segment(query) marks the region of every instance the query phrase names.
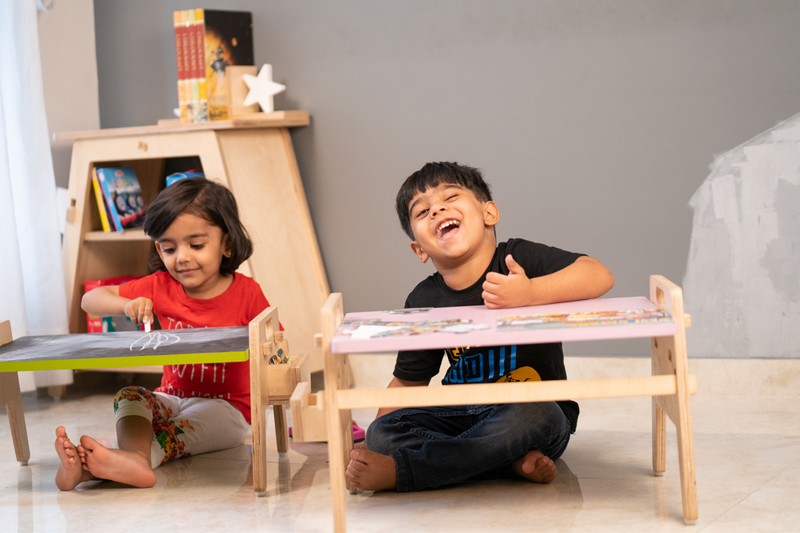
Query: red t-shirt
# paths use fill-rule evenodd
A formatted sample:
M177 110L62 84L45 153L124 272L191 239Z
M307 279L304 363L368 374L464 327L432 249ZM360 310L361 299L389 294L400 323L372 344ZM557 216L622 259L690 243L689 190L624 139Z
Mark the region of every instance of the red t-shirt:
M210 299L197 299L186 295L182 285L167 272L160 271L140 279L128 282L119 286L119 295L128 298L146 297L154 302L154 311L163 329L170 330L189 328L244 326L270 305L257 282L246 276L236 273L233 282L223 294ZM220 398L229 402L240 410L250 423L251 417L249 361L231 363L176 365L165 365L161 385L156 391L184 398L193 397Z

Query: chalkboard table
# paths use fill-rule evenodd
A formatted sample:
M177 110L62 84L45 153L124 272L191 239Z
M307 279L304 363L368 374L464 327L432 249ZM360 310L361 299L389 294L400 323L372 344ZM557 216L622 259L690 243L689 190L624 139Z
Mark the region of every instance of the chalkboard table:
M322 310L322 343L325 365L324 403L318 398L293 398L293 425L296 429L312 411L311 405L323 405L327 419L334 530L338 533L346 530L345 489L349 487L345 474L352 443L349 409L369 407L405 407L509 403L631 396L653 396L653 467L655 475L664 474L666 459L666 416L673 421L677 429L683 513L685 522L694 524L698 515L691 418L690 395L696 391L696 378L688 374L685 330L690 324L690 316L683 313L682 289L662 276L650 276L650 298L610 298L510 309L488 309L482 306L343 314L342 294L332 293ZM458 346L495 346L637 337L649 337L651 341L652 376L579 380L534 381L478 384L438 387L406 387L344 390L341 385L346 353L366 353L414 349L452 348Z
M148 333L138 331L22 337L13 341L9 321L0 323L0 406L6 405L17 461L26 465L30 455L17 371L130 367L161 365L202 364L250 361L251 387L251 417L253 430L254 490L264 496L266 488L265 411L270 404L274 406L278 452L288 452L288 428L286 422L285 406L298 381L310 382L305 353L294 357L291 364L269 365L268 361L277 349L272 337L279 327L277 307L270 307L257 316L248 326L153 331Z

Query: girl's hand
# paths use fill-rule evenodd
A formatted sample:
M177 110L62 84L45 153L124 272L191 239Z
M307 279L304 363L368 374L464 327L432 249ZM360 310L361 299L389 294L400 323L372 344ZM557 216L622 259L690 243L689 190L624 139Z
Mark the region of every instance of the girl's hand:
M125 313L136 326L142 325L146 322L152 324L153 322L153 301L144 297L140 297L129 301L125 304L124 309Z

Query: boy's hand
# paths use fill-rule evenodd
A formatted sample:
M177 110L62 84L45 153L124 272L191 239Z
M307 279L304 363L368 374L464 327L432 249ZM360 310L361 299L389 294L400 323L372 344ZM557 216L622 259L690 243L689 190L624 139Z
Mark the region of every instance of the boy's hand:
M482 296L487 308L508 308L528 305L531 300L531 282L524 270L514 259L511 255L507 255L505 259L509 272L508 276L492 272L488 273L484 283Z
M129 301L125 304L124 309L126 316L128 316L135 325L143 325L145 321L151 324L153 323L153 301L144 297L140 297Z

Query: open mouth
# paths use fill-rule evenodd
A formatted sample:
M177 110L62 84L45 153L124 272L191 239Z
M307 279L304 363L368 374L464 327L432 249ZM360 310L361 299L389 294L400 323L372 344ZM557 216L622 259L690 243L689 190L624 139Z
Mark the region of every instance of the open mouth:
M450 219L444 221L438 226L436 234L438 238L442 238L448 233L460 227L461 223L460 221L454 219Z

